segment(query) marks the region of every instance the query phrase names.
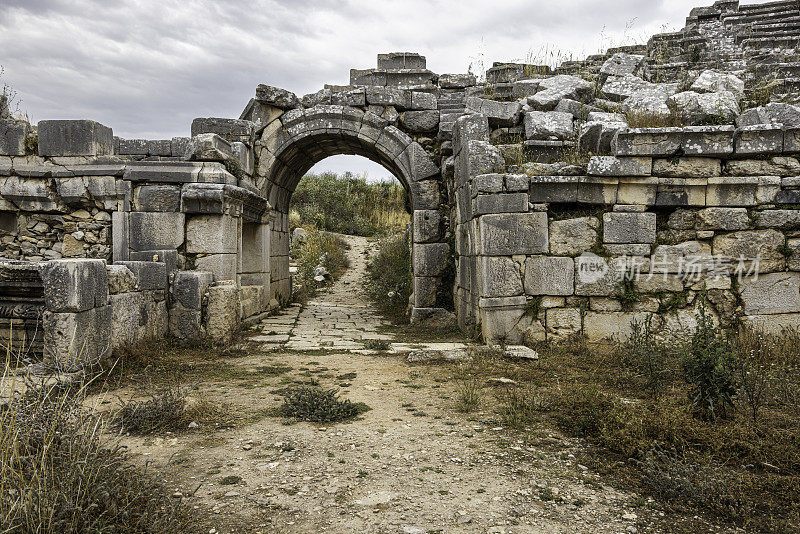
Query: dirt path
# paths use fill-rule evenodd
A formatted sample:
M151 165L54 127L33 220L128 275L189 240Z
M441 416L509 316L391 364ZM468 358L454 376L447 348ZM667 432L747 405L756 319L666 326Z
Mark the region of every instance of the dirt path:
M602 485L598 476L576 462L575 455L581 445L544 430L523 434L504 429L492 409L492 390L487 387L484 409L465 416L453 410L458 388L451 366L411 366L402 355L364 354L340 350L363 345L361 340L376 335L382 323L359 291L365 263L366 240L352 238L352 269L328 292L307 306L266 320L248 355L223 362L253 373L246 379L207 377L198 383L193 396L229 404L252 421L233 429L198 428L176 436L123 438L136 460L162 470L166 481L196 512L206 532L347 533L511 533L570 532L612 533L641 531L641 512L635 512L636 497ZM372 408L353 423L329 425L298 423L287 425L282 419L267 414L281 403L279 388L313 378L326 388L341 387L343 396ZM287 366L282 370L258 375L258 370ZM286 342L258 337L286 335Z

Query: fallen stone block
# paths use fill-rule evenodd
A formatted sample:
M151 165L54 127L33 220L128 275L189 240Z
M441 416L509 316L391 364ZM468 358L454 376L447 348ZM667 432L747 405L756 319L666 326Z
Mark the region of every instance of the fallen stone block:
M284 89L279 88L263 84L257 86L255 99L259 102L273 106L280 109L287 110L296 108L300 106L300 102L297 96L293 93Z

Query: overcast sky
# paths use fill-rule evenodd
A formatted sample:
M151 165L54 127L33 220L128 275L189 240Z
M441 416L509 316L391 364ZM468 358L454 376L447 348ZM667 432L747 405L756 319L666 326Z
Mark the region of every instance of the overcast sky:
M0 0L0 63L5 69L3 80L18 91L22 109L33 119L89 118L110 126L120 137L157 139L188 135L194 117L238 117L260 82L283 87L302 95L320 89L326 83L347 84L350 68L374 68L378 52L413 51L427 56L428 68L437 73L478 72L495 61L524 61L558 63L560 59L581 58L612 46L644 42L655 32L680 30L692 6L711 4L713 0L407 0L260 0L249 2L234 0ZM373 178L387 173L352 156L325 159L316 169L367 171Z

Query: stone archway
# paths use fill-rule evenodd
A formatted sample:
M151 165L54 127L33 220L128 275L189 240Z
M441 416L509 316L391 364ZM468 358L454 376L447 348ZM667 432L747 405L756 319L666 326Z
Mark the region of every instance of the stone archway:
M292 109L267 124L257 145L256 154L258 161L255 179L256 188L268 199L273 209L271 249L271 296L283 304L289 296L289 229L288 215L290 198L301 178L318 162L330 156L342 154L359 155L381 164L395 176L408 191L412 208L412 249L414 284L412 319L424 317L437 307L443 287L442 276L451 260L449 246L445 241L445 221L443 217L440 170L419 143L378 115L355 108L335 105L318 105L307 109Z

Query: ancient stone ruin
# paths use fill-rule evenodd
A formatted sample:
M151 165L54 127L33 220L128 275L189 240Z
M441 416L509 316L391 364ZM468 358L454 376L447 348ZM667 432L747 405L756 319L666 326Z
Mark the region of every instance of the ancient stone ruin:
M3 110L0 125L0 306L3 336L26 343L50 362L72 367L101 358L120 344L172 334L180 338L228 338L240 324L286 304L290 297L288 208L293 190L312 165L333 154L359 154L385 166L406 188L410 196L414 290L409 314L414 323L455 316L461 329L479 331L487 342L521 343L584 335L591 341L626 338L634 321L651 320L663 333L691 326L702 301L722 324L749 323L770 331L800 327L800 106L800 2L784 1L740 7L737 1L721 1L692 11L682 31L653 37L646 46L625 47L557 67L497 62L480 83L473 74L434 74L420 54L380 54L376 69L351 70L349 86L329 86L306 96L261 84L239 118L198 118L191 124L191 137L162 140L119 139L108 127L89 120L43 120L35 127Z

